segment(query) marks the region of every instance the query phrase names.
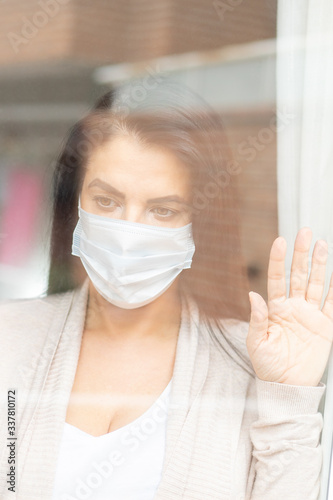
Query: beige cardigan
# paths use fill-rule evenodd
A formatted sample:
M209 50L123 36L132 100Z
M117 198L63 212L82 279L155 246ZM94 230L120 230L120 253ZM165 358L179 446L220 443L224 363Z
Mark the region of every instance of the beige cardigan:
M177 347L167 424L166 450L162 478L154 500L196 499L201 500L313 500L318 498L322 448L318 445L323 419L317 410L325 387L299 387L261 381L255 378L246 353L245 340L248 324L232 320L221 321L222 332L216 327L210 328L200 319L194 301L184 297L182 304L182 318ZM57 457L69 398L78 360L88 295L88 280L82 287L72 292L33 300L11 301L0 305L0 400L0 499L51 500ZM16 424L18 431L17 447L16 494L7 490L8 458L7 406L7 390L16 388L17 400Z

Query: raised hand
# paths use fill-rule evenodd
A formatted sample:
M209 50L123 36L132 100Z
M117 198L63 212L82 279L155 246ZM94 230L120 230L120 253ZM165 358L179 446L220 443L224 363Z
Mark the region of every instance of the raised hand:
M312 235L310 228L303 228L298 233L295 241L290 280L290 293L287 299L285 268L286 242L282 237L277 238L272 245L268 269L268 304L258 293L250 292L251 315L247 346L253 366L258 378L267 381L296 385L316 386L320 381L327 363L333 338L333 275L331 279L329 290L321 310L321 304L324 287L326 263L328 254L327 242L318 240L313 251L310 277L308 279L308 261Z

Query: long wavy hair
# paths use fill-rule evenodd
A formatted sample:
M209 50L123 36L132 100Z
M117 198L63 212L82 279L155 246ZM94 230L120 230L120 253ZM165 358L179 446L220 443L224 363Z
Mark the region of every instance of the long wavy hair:
M72 237L78 218L78 199L90 154L96 148L118 136L134 137L142 145L153 145L165 148L180 159L190 169L192 186L192 216L193 236L196 248L191 268L181 272L179 283L184 292L190 294L197 304L200 312L209 318L231 317L248 320L248 283L241 251L239 215L237 204L237 167L234 163L220 116L215 112L193 92L176 82L161 78L154 86L147 86L143 80L121 86L103 95L89 112L71 128L56 162L53 183L53 207L48 294L64 292L80 285L86 275L80 260L71 255Z

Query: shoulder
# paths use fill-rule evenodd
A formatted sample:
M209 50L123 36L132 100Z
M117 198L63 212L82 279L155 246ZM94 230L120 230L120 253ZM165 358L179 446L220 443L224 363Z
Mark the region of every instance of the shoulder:
M71 298L73 291L69 291L67 292L48 296L29 299L18 299L14 300L0 301L0 323L1 327L0 332L10 329L12 332L27 327L31 328L34 326L45 324L51 319L56 311L67 301Z
M65 292L65 293L31 299L25 299L2 301L0 303L0 327L1 363L12 362L20 362L22 356L25 358L31 354L40 350L45 342L45 338L52 329L53 322L64 316L66 310L71 302L73 291Z

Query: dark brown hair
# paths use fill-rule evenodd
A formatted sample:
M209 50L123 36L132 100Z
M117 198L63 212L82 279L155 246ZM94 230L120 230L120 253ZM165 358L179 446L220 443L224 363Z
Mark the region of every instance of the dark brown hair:
M56 164L53 187L53 218L51 240L51 258L48 294L66 291L80 285L85 273L78 258L71 256L72 235L78 218L78 199L90 153L95 149L118 135L133 137L142 144L166 149L178 157L191 169L192 189L192 216L193 236L196 248L191 268L180 273L180 284L184 291L192 296L198 305L200 312L209 318L228 317L248 319L248 286L241 251L237 202L237 169L234 164L220 116L198 101L194 102L193 93L177 84L160 84L157 92L146 92L149 98L153 94L156 98L152 102L147 99L134 100L130 109L124 96L128 90L121 87L117 90L103 95L92 110L72 127ZM191 96L192 102L184 102L184 97Z

